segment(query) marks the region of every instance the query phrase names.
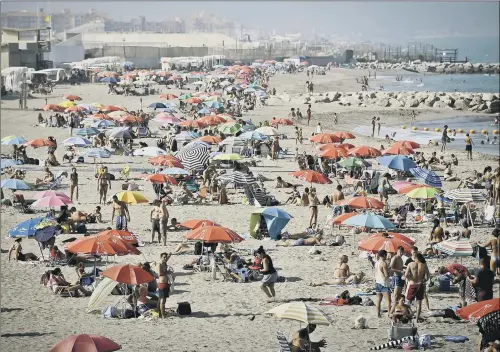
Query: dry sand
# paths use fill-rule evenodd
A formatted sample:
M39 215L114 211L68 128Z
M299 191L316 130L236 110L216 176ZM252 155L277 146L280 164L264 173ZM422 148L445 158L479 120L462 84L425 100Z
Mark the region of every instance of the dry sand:
M2 303L1 342L3 351L47 350L60 340L72 334L83 333L103 335L122 345L124 351L277 351L278 347L275 336L277 330L287 335L300 327L298 322L282 321L262 313L280 304L268 303L257 282L244 284L211 281L208 274L184 271L181 267L194 257L187 255L173 256L170 262L176 272L175 294L167 300L168 307L176 307L177 302L189 301L195 314L185 317L172 316L164 320L153 319L107 320L98 315L85 314L88 298L60 298L39 283L40 277L48 267L7 261L7 254L1 253L1 293ZM247 240L236 247L255 249L262 243L268 250L280 274L288 278L286 283L277 284L277 299L334 297L345 289L337 287L309 287L308 282L330 279L341 255L347 253L352 272L364 271L372 281L373 275L367 260L360 258L351 235L344 232L348 243L340 247L324 247L320 256L310 256L307 247L277 247L274 241ZM335 307L326 305L323 310L334 323L329 327L319 327L312 336L313 340L326 339L329 345L323 351L363 351L372 346L386 342L388 319L377 319L374 307L352 306ZM229 195L234 204L221 207L217 205L169 206L170 215L181 221L193 218L211 219L240 233L248 233L249 217L253 207L242 205L239 195ZM477 328L473 324L431 318L419 325L419 333L433 334L435 351L471 351L478 336ZM55 136L60 143L69 135L67 129L35 127L38 112L17 110L18 100L4 100L2 104L1 135L20 135L28 139ZM48 103L58 103L66 93L80 95L84 102L123 105L130 109L139 109L139 98L107 95L107 85L85 85L79 86L59 85L48 99ZM381 116L386 124L401 124L401 118L397 109L344 108L338 110L340 123L335 130L349 130L369 122L373 115ZM315 77L315 92L340 91L355 91L360 88L353 78L365 74L361 71L334 70L323 76ZM79 210L91 212L98 202L93 164L77 165L80 176L80 199L76 205ZM142 255L116 258L118 263L134 263L159 260L159 253L172 251L183 238L184 232L169 233L167 247L149 244L141 248ZM276 161L265 160L252 170L273 179L281 175L286 181L295 182L287 173L298 168L292 157ZM131 218L129 228L145 242L150 241L149 205L130 206ZM286 117L291 107L299 107L271 98L270 105L256 110L244 116L258 122L275 117ZM308 78L303 73L296 75L279 75L271 78L271 84L278 92L301 93ZM8 250L13 242L7 238L7 230L30 216L8 207L1 207L2 250ZM473 162L466 161L464 151L449 150L446 154L456 153L460 165L453 170L461 177L467 177L474 169L481 170L489 163L494 166L498 161L487 161L476 154ZM327 104L315 104L310 128L304 126L304 136L310 136L319 118L325 130L333 128L331 120L332 107ZM308 209L289 205L281 205L295 217L286 228L291 233L305 230L308 223ZM431 309L437 309L459 304L458 294L430 294ZM126 162L135 167L148 166L146 157L113 157L108 164L112 170L120 170ZM439 119L460 115L456 112L420 110L419 119ZM424 248L429 226L411 228L410 236L416 238L418 247ZM358 314L367 317L370 329L361 331L351 329ZM88 226L93 231L101 230L110 225L111 208L105 205L103 214L106 224ZM381 141L376 138L358 137L353 144L380 147ZM444 335L466 335L471 341L461 344L442 341ZM473 241L484 241L491 230L484 227L473 229ZM274 190L274 180L265 185L281 202L288 198L283 190ZM29 183L42 174L41 167L27 166ZM23 240L24 251L39 254L36 241ZM152 200L154 195L151 185L143 181L137 181L144 189L143 193ZM332 192L334 185L317 186L320 199ZM455 259L429 260L430 271ZM75 268L63 267L63 272L70 282L76 279ZM44 159L45 149L28 149L29 156ZM42 106L45 98L39 97L27 101L30 108ZM319 223L323 223L331 211L319 207ZM294 152L294 139L282 141L282 146ZM157 100L157 96L143 97L145 106ZM404 199L399 196L391 196L391 204L400 204ZM312 151L314 147L307 142L298 151ZM292 126L279 128L293 138ZM120 180L112 184L112 193L120 190ZM120 297L110 295L107 304L115 303ZM469 257L463 262L471 267L477 264ZM58 161L62 160L63 146L57 149ZM445 183L445 189L455 188L457 183ZM439 148L423 147L426 154ZM68 164L52 170L69 170ZM10 152L9 147L1 146L4 153ZM67 179L61 188L68 191ZM58 242L70 236L58 237ZM356 289L348 288L353 295ZM299 106L305 113L306 106ZM146 140L151 146L154 140Z

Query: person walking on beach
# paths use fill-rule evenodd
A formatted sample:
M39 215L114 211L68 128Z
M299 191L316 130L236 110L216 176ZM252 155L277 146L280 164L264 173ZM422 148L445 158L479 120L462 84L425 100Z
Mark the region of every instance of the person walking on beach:
M158 275L158 298L157 309L159 314L159 318L166 318L165 306L166 300L169 296L170 286L168 275L168 261L172 255L172 253L166 254L168 253L161 253L160 257L161 259L157 269Z
M311 117L311 103L310 105L309 103L308 108L306 112L307 121L307 125L311 124L310 123Z
M383 297L386 302L386 307L388 315L390 315L391 302L390 289L390 280L388 267L386 262L387 256L387 251L383 250L379 250L377 256L378 259L374 266L376 287L375 286L376 294L376 304L377 314L380 319L381 315L381 304Z
M334 113L334 124L337 125L338 123L338 117L337 113Z
M467 155L467 159L473 160L472 159L472 147L474 144L471 137L470 136L468 132L465 137L465 148Z
M262 269L260 269L260 273L264 275L262 281L261 288L267 296L271 301L275 299L275 292L274 285L278 278L277 272L273 265L273 262L269 255L264 250L263 246L261 246L257 249L256 254L261 260Z
M160 222L162 218L162 214L161 201L157 199L153 201L153 207L150 214L151 227L152 243L154 242L155 233L158 233L158 243L161 243L161 235Z
M441 152L445 152L446 148L446 145L448 141L448 133L447 128L448 130L448 125L444 125L444 129L443 129L441 141L442 145Z
M381 120L379 116L377 119L377 136L380 136L381 122Z
M112 208L113 206L112 217L111 222L113 222L116 214L116 223L115 228L118 230L127 230L127 226L130 221L130 216L127 204L123 201L119 201L117 196L114 194L113 199Z
M375 133L376 122L376 118L375 115L372 119L371 123L372 125L372 132L371 137L374 137Z
M76 201L78 201L79 194L78 183L78 173L76 172L76 168L73 167L70 176L70 198L72 202L73 200L73 195L76 188Z
M411 115L411 125L415 125L414 124L416 120L416 114L414 110L412 110Z
M416 299L417 303L416 319L418 323L419 322L422 306L422 301L425 297L425 293L426 281L428 281L430 277L430 273L428 268L424 257L422 253L417 253L415 256L415 261L409 264L406 270L405 275L407 282L407 290L406 295L407 299L411 302Z
M110 183L111 178L107 168L105 165L102 169L102 172L99 173L97 183L98 183L97 190L99 193L99 204L105 204L106 202L107 193L108 189L111 189L111 181Z

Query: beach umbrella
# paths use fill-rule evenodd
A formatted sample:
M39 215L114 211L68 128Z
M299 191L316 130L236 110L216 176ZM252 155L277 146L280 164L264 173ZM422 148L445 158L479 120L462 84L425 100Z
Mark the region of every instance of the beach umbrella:
M122 191L116 194L116 195L119 201L121 201L128 204L133 204L148 203L149 201L143 195L138 192L132 191Z
M223 105L223 104L217 101L207 101L203 103L208 107L214 109L219 109L224 106Z
M244 239L235 232L227 228L219 226L202 226L188 232L185 236L188 240L195 240L202 241L206 243L238 243L243 241Z
M310 139L311 142L316 143L324 144L329 143L335 143L340 142L340 138L331 133L322 133L312 136Z
M366 146L360 146L349 150L348 153L349 155L357 157L363 157L367 158L372 157L376 157L381 155L381 152L377 149L372 147Z
M81 137L70 137L63 141L63 144L66 145L71 145L79 147L88 146L86 145L90 145L93 143L91 141L85 138Z
M241 136L240 134L240 137L231 136L226 138L222 141L219 144L219 146L229 145L234 147L235 146L242 146L242 147L246 146L246 142L244 139L240 138ZM218 152L216 152L220 154L222 153Z
M403 141L399 141L392 145L392 147L400 148L401 147L409 149L416 149L420 148L420 144L417 143L413 141L407 140L401 140Z
M353 198L341 200L338 204L339 205L347 205L351 208L356 209L383 209L384 207L384 203L374 198L368 197L355 197Z
M107 234L109 235L97 235L81 238L68 244L65 248L68 252L76 254L103 255L117 255L138 254L142 253L138 249L128 242L117 236Z
M186 103L191 104L198 104L202 102L202 99L201 99L197 97L191 97L193 98L189 98L185 100Z
M125 116L131 115L129 112L121 110L114 110L110 112L106 115L108 116L115 120ZM112 108L119 109L119 107L109 106L105 108Z
M338 163L339 165L346 168L360 167L367 167L372 165L368 162L362 159L354 157L350 157L343 160Z
M27 142L25 145L30 146L31 146L34 148L36 148L48 146L56 146L56 145L53 141L46 139L35 139Z
M44 197L37 200L32 204L31 205L32 208L52 208L57 207L66 206L70 204L73 204L71 200L69 198L65 197L60 197L56 195L51 195Z
M170 100L178 98L178 96L174 94L168 93L166 94L164 94L160 95L160 99Z
M355 212L351 212L349 213L345 213L335 217L336 218L331 219L330 222L331 225L342 225L342 222L350 218L359 214L360 213Z
M70 107L65 109L64 112L67 113L74 112L84 111L88 110L84 108L79 106L72 106Z
M96 111L97 109L96 107L90 104L78 104L77 106L86 109L84 110L92 111Z
M96 129L91 127L89 128L82 128L76 129L75 134L78 136L82 136L87 137L95 135L96 135L100 132Z
M201 121L205 123L210 126L214 126L219 124L228 122L228 120L227 119L217 115L209 115L211 116L206 116L199 119L199 121Z
M204 170L209 161L210 158L208 149L203 147L198 146L194 146L190 148L185 148L176 153L175 156L180 160L182 164L186 169L190 171L195 170Z
M337 131L339 132L334 132L333 135L341 139L342 140L350 139L354 139L356 138L352 133L343 131Z
M242 126L239 123L235 122L226 122L228 123L219 124L221 125L217 126L217 130L222 133L227 135L232 134L234 134L238 132Z
M21 165L22 163L21 161L12 159L2 159L4 158L0 159L0 169L3 169L12 166Z
M64 108L55 104L47 104L42 107L42 110L46 111L61 112L65 109Z
M271 121L271 125L285 125L290 126L294 125L294 122L292 120L285 118L281 118L277 119L274 119Z
M382 165L391 169L408 172L412 168L416 168L415 162L411 159L405 156L399 155L388 155L377 158L377 161Z
M496 311L500 310L500 298L494 298L489 300L478 302L473 303L466 306L458 309L455 313L463 319L475 322L484 316Z
M100 120L93 122L91 127L93 128L100 129L112 128L117 127L116 123L112 121L106 120Z
M346 143L339 144L341 143L327 143L325 144L324 144L317 146L317 149L321 151L324 151L331 148L341 148L346 150L347 151L356 147L352 144Z
M396 181L391 184L391 185L393 189L401 193L402 190L407 187L416 185L411 182L407 181Z
M119 80L121 79L113 77L109 76L110 77L105 77L101 79L100 80L99 82L111 84L115 84L121 81Z
M270 208L265 208L260 211L260 214L264 219L266 223L270 237L271 239L276 239L283 229L293 217L288 213L281 209L276 207L268 207Z
M438 192L438 190L434 188L425 186L421 186L413 189L406 193L405 194L407 197L417 199L429 199L434 197ZM401 193L405 192L404 188Z
M112 105L105 105L107 106L103 106L99 109L102 111L111 112L109 115L110 117L112 112L123 111L124 113L126 109L124 107Z
M401 147L395 146L393 146L389 148L384 150L382 153L384 155L408 155L416 153L410 148Z
M167 166L170 168L176 168L183 169L184 167L182 163L175 157L171 155L160 155L162 156L157 156L149 159L148 161L153 165Z
M223 154L220 154L214 157L213 160L224 161L233 161L242 160L243 158L244 157L239 154L233 153L227 153Z
M388 236L400 239L407 243L411 245L413 245L417 242L415 240L411 238L406 236L399 233L391 232L380 232L370 235L373 236Z
M7 136L2 138L1 140L1 144L4 145L19 145L27 143L28 141L22 137L13 135L9 136Z
M444 197L448 198L448 199L456 201L458 203L481 202L486 201L487 197L481 190L464 188L465 189L457 189L449 191L444 194Z
M115 128L114 128L108 132L110 138L123 139L131 139L132 137L128 128L129 127L117 127Z
M111 156L111 152L108 151L108 150L100 148L90 148L92 149L88 149L83 156L85 157L97 159L95 158L110 158Z
M142 178L147 181L149 181L153 183L169 183L175 185L177 184L177 181L172 177L165 174L153 174L151 175L145 175L140 178Z
M183 121L172 115L164 115L158 114L153 120L153 121L164 124L178 124Z
M466 239L459 240L453 240L443 241L436 244L435 247L437 250L445 253L451 256L458 257L465 257L472 256L473 250L471 243Z
M254 140L263 141L268 139L269 138L265 135L259 132L253 131L249 131L241 134L239 137L240 138L244 140Z
M113 118L106 114L100 113L98 114L90 115L89 118L104 120L113 120Z
M181 95L179 98L179 100L185 100L190 98L193 96L189 93L188 93Z
M160 148L156 147L144 147L146 148L142 148L135 150L134 149L133 155L136 156L147 156L151 157L160 156L165 156L169 154L164 150Z
M221 142L222 141L220 138L213 136L206 135L208 136L203 136L198 139L200 141L205 142L203 143L213 144L217 144Z
M265 126L256 129L255 132L258 132L266 136L279 136L280 134L280 132L276 129L270 126Z
M96 234L96 236L102 236L106 235L113 236L117 237L124 241L129 243L135 246L138 245L137 237L131 232L129 231L123 230L119 230L111 229L113 230L108 230L102 231Z
M76 105L77 104L72 101L63 101L58 104L58 106L59 106L65 109L68 108L72 107Z
M341 157L346 157L348 153L345 149L341 148L333 147L330 148L323 151L320 151L319 156L326 159L337 159Z
M215 222L210 220L192 219L181 223L181 226L192 230L200 227L211 226L220 226L219 224Z
M148 108L154 108L152 109L163 108L168 108L166 107L168 106L163 103L159 102L155 102L148 105Z
M143 118L139 117L129 114L125 115L124 115L116 119L118 122L125 123L138 123L143 121Z
M189 175L189 172L186 170L182 168L174 167L168 167L170 168L166 168L161 171L160 174L171 175Z
M221 182L228 183L233 183L236 185L247 185L257 183L257 181L254 177L254 176L245 172L239 171L230 171L226 173L219 176L218 178Z
M68 199L70 199L69 196L62 192L58 191L50 190L46 190L48 191L40 191L34 194L31 198L35 200L38 200L47 197L53 196L60 197Z
M281 305L270 310L265 313L268 314L275 314L278 318L298 321L306 324L323 325L331 325L327 319L321 311L316 307L310 305L301 301L299 302L292 302Z
M22 237L33 237L37 229L36 226L40 224L40 223L47 218L43 217L37 217L39 218L34 218L26 220L18 224L14 227L8 231L9 237L15 238Z
M109 339L98 335L81 334L71 336L61 341L52 348L49 352L109 352L121 350L121 346Z
M35 240L41 243L49 241L52 238L60 233L60 229L59 231L56 226L50 226L42 228L36 230L34 236Z
M205 107L206 108L203 108L197 111L198 114L208 115L209 114L212 112L211 110Z
M410 254L413 245L407 242L400 238L388 235L387 233L383 233L379 235L372 235L365 239L360 241L358 244L359 249L373 253L376 253L380 250L385 250L390 253L396 253L399 246L404 247L404 253Z
M293 172L289 173L289 176L290 175L304 181L311 183L324 184L328 184L333 182L324 175L323 174L316 171L310 170L300 170Z
M184 127L197 128L199 129L207 127L205 126L207 125L203 122L196 120L186 120L181 122L177 125Z
M18 179L5 179L1 180L1 187L2 189L21 190L29 190L30 188L26 182L22 180Z
M370 228L377 229L392 229L396 226L388 220L382 216L378 215L374 213L368 212L369 213L364 213L351 217L341 223L350 226L354 226Z
M153 281L155 278L149 273L140 267L133 265L128 264L124 265L117 265L107 269L101 273L102 276L107 277L119 283L131 285L139 285Z
M174 136L178 143L178 145L182 145L186 142L192 141L192 140L200 137L198 134L190 131L182 131L182 132Z

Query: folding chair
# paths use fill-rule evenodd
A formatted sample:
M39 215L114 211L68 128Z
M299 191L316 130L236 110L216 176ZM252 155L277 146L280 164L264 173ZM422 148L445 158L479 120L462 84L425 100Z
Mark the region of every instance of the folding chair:
M150 134L149 130L145 127L138 127L137 132L137 134L139 138L147 138L151 135Z
M278 343L280 347L279 352L290 352L292 351L289 343L285 335L281 332L277 332L277 337Z

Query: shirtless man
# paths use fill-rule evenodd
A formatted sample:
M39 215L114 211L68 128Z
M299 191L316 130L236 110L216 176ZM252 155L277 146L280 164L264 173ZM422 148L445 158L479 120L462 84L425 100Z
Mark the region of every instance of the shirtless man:
M99 174L97 182L97 190L99 193L99 204L105 204L106 200L107 194L108 189L111 189L110 175L108 172L107 166L106 168L104 165L102 173Z
M116 226L115 226L117 230L127 230L127 226L130 221L130 215L129 213L127 204L122 201L119 201L117 195L113 196L113 201L112 205L113 207L111 223L114 219L116 214Z
M405 275L407 283L407 289L406 296L409 301L417 300L417 309L416 316L417 322L419 322L422 306L422 300L424 299L425 293L426 282L430 277L430 273L428 268L424 256L420 253L415 254L415 261L409 264L406 270Z
M401 294L405 283L402 277L404 273L404 264L402 258L403 253L404 255L404 248L400 245L395 255L391 258L390 267L390 272L392 275L393 299L394 302L398 302L398 298ZM393 313L395 305L391 309L391 314Z
M342 191L342 186L340 185L338 185L332 194L332 204L336 204L340 201L345 199L345 197Z
M168 253L161 253L160 257L161 259L160 263L159 263L157 268L158 278L158 304L157 309L159 313L159 318L166 318L165 307L166 300L169 296L170 286L168 279L168 261L172 255L172 253L166 254Z
M378 259L374 267L375 272L376 292L376 302L377 314L380 319L381 315L381 306L382 298L385 298L386 304L387 313L390 317L391 302L390 289L390 285L391 281L390 279L388 267L386 262L387 256L387 251L383 250L379 250L377 256Z
M161 243L161 233L160 224L162 217L163 219L163 213L162 215L163 210L161 206L161 201L157 199L153 202L153 207L150 214L151 227L152 241L153 244L154 240L156 231L158 234L158 243Z
M491 248L490 270L498 277L500 277L500 228L495 228L492 233L491 238L484 244L478 244L482 247Z

